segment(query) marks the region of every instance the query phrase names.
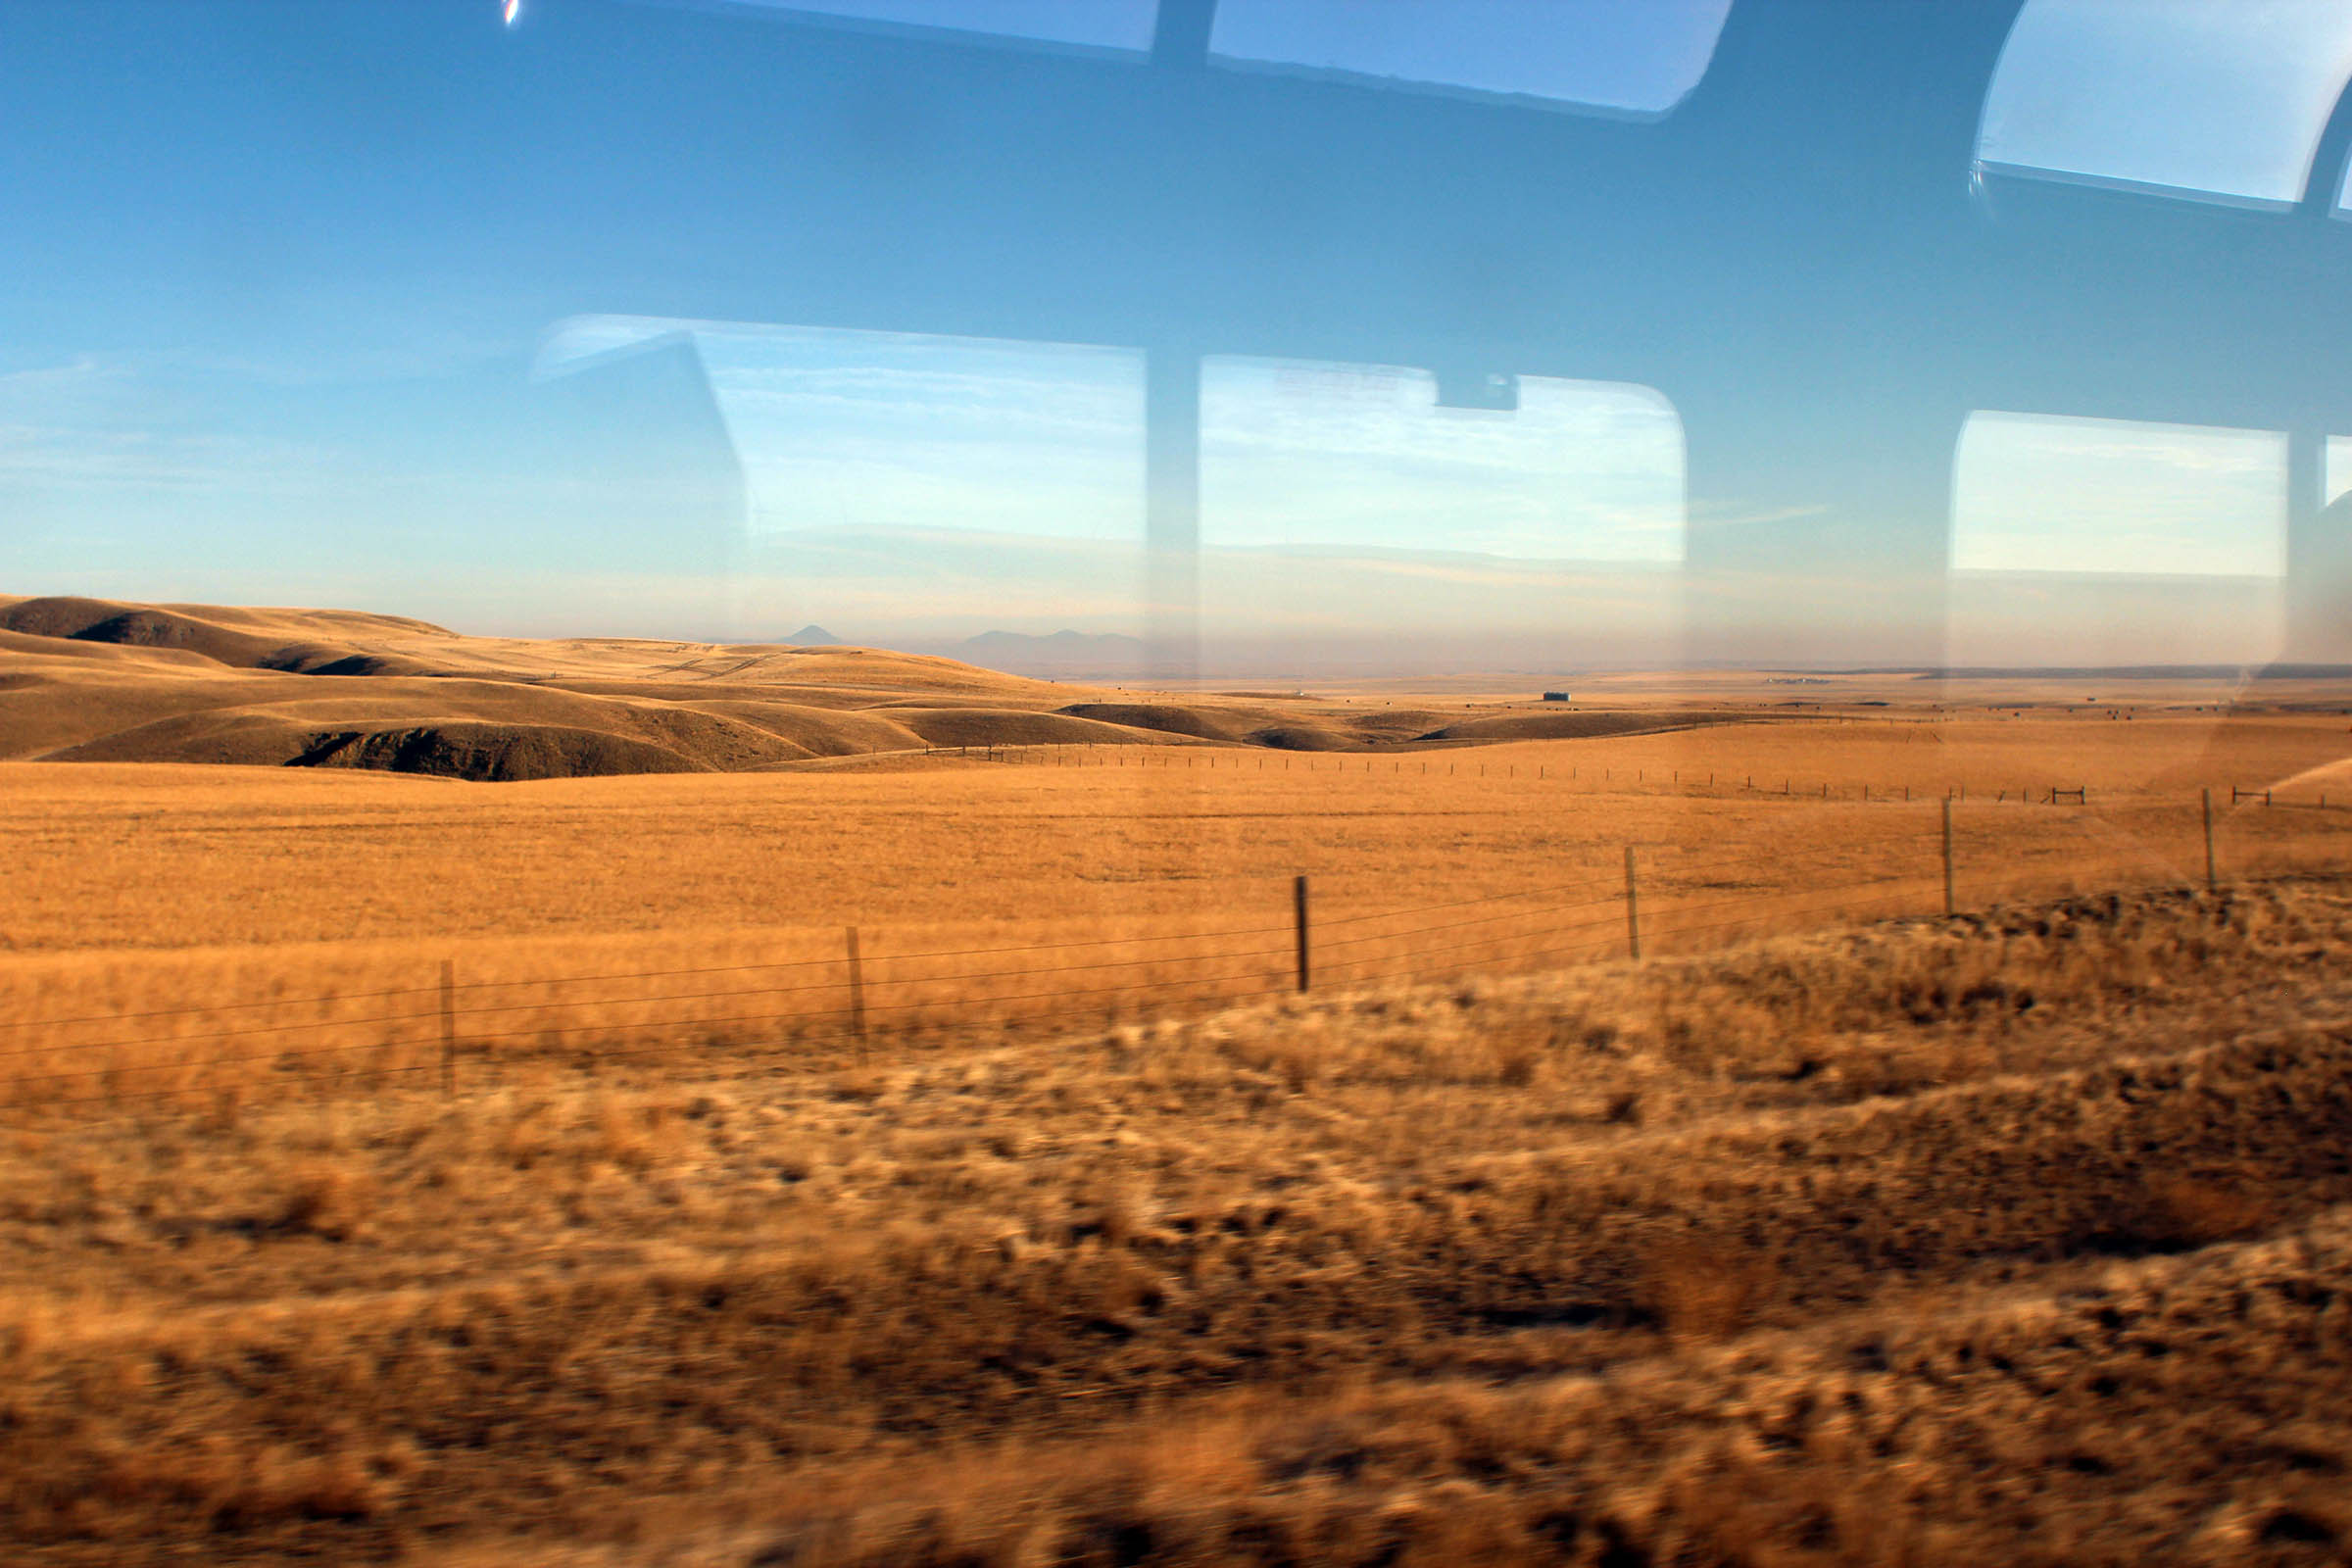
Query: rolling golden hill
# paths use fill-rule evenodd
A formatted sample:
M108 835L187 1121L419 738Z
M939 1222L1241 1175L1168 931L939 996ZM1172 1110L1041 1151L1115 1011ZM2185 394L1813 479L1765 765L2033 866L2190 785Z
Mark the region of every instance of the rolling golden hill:
M1651 732L1735 716L1709 712L1563 712L1465 721L1432 710L1296 701L1138 697L994 672L951 660L856 647L470 637L416 619L345 611L134 604L73 597L0 598L0 760L195 763L372 769L494 781L650 773L758 770L837 758L921 755L935 748L1118 744L1248 746L1292 751L1353 751L1375 746Z

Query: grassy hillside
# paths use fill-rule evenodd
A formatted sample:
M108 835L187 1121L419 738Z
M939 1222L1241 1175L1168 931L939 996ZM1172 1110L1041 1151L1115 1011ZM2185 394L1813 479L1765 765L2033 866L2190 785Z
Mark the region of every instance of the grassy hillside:
M938 747L1214 745L1317 752L1554 733L1608 734L1663 728L1657 715L1590 715L1560 731L1557 714L1536 723L1449 729L1450 714L1373 702L1249 702L1206 695L1142 699L1009 675L939 658L842 646L738 645L591 638L471 638L418 621L352 612L133 604L55 597L0 599L0 759L357 768L492 781L760 769L842 757L911 757Z
M534 1056L473 1064L454 1100L425 1088L17 1118L0 1137L0 1348L12 1376L0 1441L0 1536L21 1562L340 1561L886 1564L1070 1562L2320 1562L2352 1545L2340 1480L2352 1460L2352 1362L2340 1320L2352 1277L2352 1002L2331 959L2352 936L2352 904L2330 890L2288 887L2081 903L1792 939L1697 958L1435 988L1376 989L1059 1038L947 1037L879 1057L725 1050L577 1065Z

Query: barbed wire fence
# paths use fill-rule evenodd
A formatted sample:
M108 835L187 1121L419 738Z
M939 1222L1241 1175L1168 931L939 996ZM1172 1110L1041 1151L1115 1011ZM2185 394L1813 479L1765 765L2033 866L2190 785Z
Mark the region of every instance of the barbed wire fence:
M0 1104L18 1111L124 1111L220 1095L323 1095L380 1085L456 1093L478 1073L528 1058L588 1070L701 1055L715 1065L800 1060L835 1065L977 1031L1040 1034L1297 995L1704 953L1753 938L1886 917L1955 915L2022 898L2168 887L2219 888L2230 877L2342 872L2352 826L2321 825L2319 841L2235 845L2232 864L2218 850L2214 791L2205 791L2188 839L2124 813L2067 810L2073 845L2030 847L1957 832L1985 820L1948 792L1926 822L1903 816L1904 830L1788 850L1625 845L1622 866L1592 867L1557 883L1323 916L1308 874L1292 878L1290 908L1205 929L925 948L895 948L888 927L842 926L837 949L763 961L502 978L470 978L459 951L419 984L208 1003L188 1006L0 1020ZM2082 793L2053 788L2050 803L2078 803ZM1880 870L1843 875L1856 859Z
M1965 784L1936 787L1799 776L1792 772L1547 762L1479 759L1482 742L1417 743L1412 756L1281 749L1176 734L1162 741L1078 742L926 746L921 756L1015 766L1140 768L1246 773L1359 773L1373 777L1446 777L1596 784L1638 790L1666 790L1717 799L1744 798L1891 804L1949 799L1959 804L2005 804L2088 807L2094 803L2088 787L2044 781L1972 789ZM2332 803L2324 785L2303 798L2278 799L2276 787L2229 785L2230 803L2352 812L2352 800L2340 787ZM1932 728L1934 721L1873 718L1852 722ZM1627 739L1670 732L1632 732Z

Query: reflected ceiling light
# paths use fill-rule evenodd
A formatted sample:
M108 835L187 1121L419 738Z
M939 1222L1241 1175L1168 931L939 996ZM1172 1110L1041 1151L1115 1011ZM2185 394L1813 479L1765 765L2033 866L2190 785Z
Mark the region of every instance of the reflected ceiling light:
M1984 107L1977 151L1977 170L2278 210L2292 207L2306 192L2319 140L2352 74L2352 4L2342 0L2029 0L2006 42Z
M1211 61L1231 69L1320 75L1366 85L1504 99L1546 108L1568 108L1635 118L1658 118L1669 112L1700 82L1712 59L1733 0L1219 0L1210 40Z

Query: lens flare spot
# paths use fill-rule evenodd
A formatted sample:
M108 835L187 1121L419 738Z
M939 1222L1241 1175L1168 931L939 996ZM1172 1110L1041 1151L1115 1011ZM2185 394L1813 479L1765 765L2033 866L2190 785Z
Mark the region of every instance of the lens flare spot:
M503 11L505 24L511 28L517 24L521 8L521 0L504 0Z

